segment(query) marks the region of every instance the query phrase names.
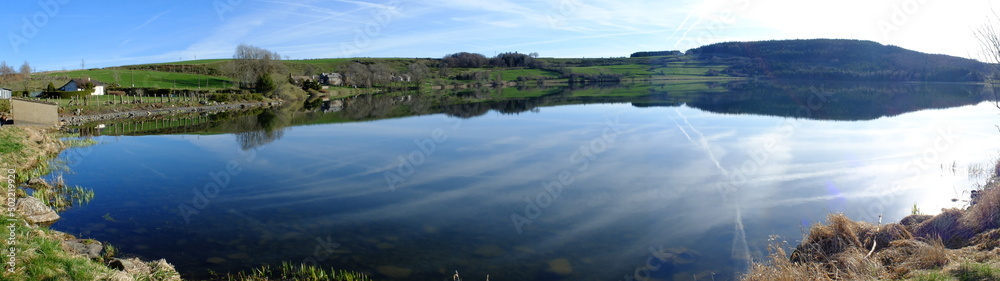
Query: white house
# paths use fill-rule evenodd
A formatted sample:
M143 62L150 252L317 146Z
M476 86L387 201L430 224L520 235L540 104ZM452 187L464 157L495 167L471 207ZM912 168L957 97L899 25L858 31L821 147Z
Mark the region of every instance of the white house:
M57 90L62 91L81 91L86 90L84 84L85 86L88 82L94 85L94 91L91 95L105 95L105 84L101 82L95 80L91 80L89 77L85 79L72 79L64 85Z
M11 99L12 95L12 90L4 88L0 88L0 99Z

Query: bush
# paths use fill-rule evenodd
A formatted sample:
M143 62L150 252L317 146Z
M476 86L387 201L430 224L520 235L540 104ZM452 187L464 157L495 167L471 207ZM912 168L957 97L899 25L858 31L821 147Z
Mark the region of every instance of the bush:
M263 101L264 97L260 94L243 94L221 93L215 93L209 95L209 100L217 102L242 102Z

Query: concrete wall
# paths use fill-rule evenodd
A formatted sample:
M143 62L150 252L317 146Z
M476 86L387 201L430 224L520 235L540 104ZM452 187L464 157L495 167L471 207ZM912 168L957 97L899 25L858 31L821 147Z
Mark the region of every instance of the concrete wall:
M59 125L58 110L58 105L41 102L16 99L11 99L12 117L14 121L14 125L25 126L55 126Z

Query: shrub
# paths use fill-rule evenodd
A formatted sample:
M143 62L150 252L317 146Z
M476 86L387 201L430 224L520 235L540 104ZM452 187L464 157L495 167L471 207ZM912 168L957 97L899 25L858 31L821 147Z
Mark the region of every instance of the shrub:
M209 95L208 99L211 101L220 102L242 102L263 101L264 99L263 95L254 93L252 94L244 94L222 93L215 93Z

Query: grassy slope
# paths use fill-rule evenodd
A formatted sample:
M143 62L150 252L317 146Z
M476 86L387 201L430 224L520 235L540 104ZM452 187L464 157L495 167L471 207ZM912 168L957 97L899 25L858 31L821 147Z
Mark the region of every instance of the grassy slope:
M92 70L80 70L45 74L51 78L60 77L77 78L86 77L106 83L116 83L125 86L130 86L133 81L134 74L134 82L136 87L143 87L183 89L195 89L199 88L206 89L228 88L232 86L231 80L227 78L223 77L183 73L167 72L144 70L118 70L119 76L117 80L113 78L115 70L105 69L96 69ZM59 87L66 82L63 78L61 83L55 83L55 87Z

